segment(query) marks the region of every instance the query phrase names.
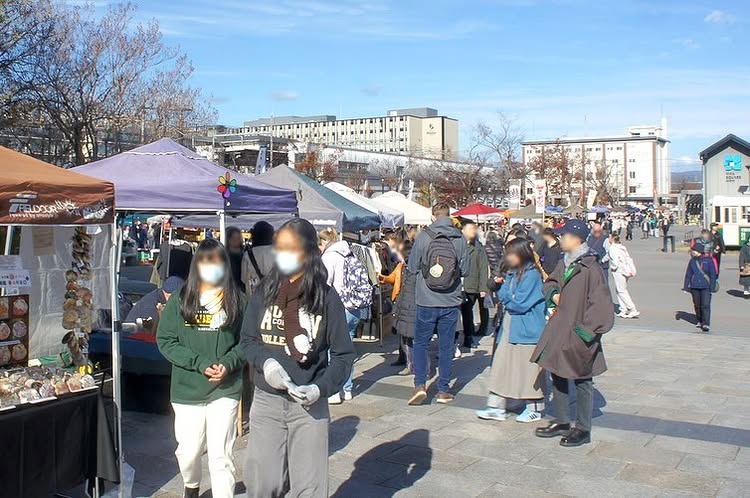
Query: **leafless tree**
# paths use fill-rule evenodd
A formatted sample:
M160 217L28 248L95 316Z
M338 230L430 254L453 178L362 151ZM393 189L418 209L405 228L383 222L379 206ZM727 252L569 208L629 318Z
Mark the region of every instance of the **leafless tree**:
M491 123L479 122L475 125L473 132L473 144L470 150L469 159L473 162L486 162L505 172L500 179L504 182L498 186L503 193L507 192L509 179L521 179L525 182L529 176L529 172L523 163L518 160L520 150L524 135L515 117L511 117L502 111L498 111L496 120Z
M593 166L593 171L587 170L587 185L596 192L596 196L595 203L607 205L608 204L616 204L622 194L619 189L619 165L611 161L603 160L597 160Z
M583 160L570 152L571 151L559 142L552 145L542 146L538 154L528 161L528 170L537 177L546 181L548 195L550 199L563 205L570 205L579 201L573 191L573 186L580 184L583 167Z
M384 185L388 187L389 190L400 190L403 185L405 168L395 159L387 158L389 159L379 159L370 164L370 170L373 175L381 179Z
M10 0L33 7L46 6L51 25L48 36L25 53L23 59L13 61L7 73L31 110L30 114L40 121L27 123L28 128L43 126L55 131L69 147L74 162L78 164L97 159L100 155L119 151L119 138L125 131L143 137L147 122L157 136L178 136L188 123L194 126L209 115L199 91L188 86L187 81L192 71L189 61L175 49L164 46L157 21L142 23L134 21L135 7L129 3L110 7L102 16L96 16L92 6L72 6L57 0Z

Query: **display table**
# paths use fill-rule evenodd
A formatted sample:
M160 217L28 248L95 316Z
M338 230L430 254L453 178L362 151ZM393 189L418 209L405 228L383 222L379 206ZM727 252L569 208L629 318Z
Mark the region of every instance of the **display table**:
M0 453L3 457L0 466L0 498L26 498L47 497L54 493L64 491L100 474L97 470L103 455L97 456L97 446L108 447L101 444L103 438L111 442L111 435L102 434L108 430L107 424L99 424L100 413L98 399L101 390L96 389L79 393L38 405L26 405L13 411L0 413Z

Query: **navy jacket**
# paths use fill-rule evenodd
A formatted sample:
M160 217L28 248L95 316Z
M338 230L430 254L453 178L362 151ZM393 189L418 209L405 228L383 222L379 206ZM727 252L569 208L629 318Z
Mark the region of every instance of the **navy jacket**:
M686 271L683 290L695 289L714 289L717 278L717 270L715 260L710 256L702 256L698 257L693 257L688 264Z

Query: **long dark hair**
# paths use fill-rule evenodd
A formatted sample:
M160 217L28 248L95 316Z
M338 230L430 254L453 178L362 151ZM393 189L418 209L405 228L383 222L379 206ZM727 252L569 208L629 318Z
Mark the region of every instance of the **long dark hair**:
M304 255L304 263L301 269L303 275L300 289L301 293L300 303L307 312L318 315L324 314L325 300L328 288L327 284L328 274L321 258L321 254L318 245L318 234L313 226L309 221L299 218L293 218L279 228L277 235L283 231L290 230L302 243ZM261 290L265 307L273 305L277 299L281 282L286 277L279 272L275 264L270 272L266 275L261 283Z
M206 239L199 244L193 257L187 281L180 293L181 305L181 315L186 322L192 323L200 308L200 286L201 282L197 265L204 260L217 256L225 266L224 276L219 285L223 290L224 310L228 316L224 326L231 327L240 322L242 314L240 296L240 292L234 280L228 255L224 245L216 239Z
M506 256L509 254L515 254L521 261L517 273L517 278L519 282L530 264L532 268L539 269L536 260L534 250L529 240L523 237L519 237L506 244L505 251Z

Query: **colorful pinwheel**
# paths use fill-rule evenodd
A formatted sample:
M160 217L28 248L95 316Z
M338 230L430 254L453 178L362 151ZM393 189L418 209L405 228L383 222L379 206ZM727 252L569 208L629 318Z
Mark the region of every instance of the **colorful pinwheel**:
M237 183L236 179L231 179L230 172L226 172L224 176L219 176L219 181L220 183L217 188L217 191L222 194L225 199L230 199L231 194L235 192L237 187Z

